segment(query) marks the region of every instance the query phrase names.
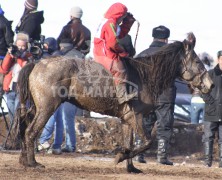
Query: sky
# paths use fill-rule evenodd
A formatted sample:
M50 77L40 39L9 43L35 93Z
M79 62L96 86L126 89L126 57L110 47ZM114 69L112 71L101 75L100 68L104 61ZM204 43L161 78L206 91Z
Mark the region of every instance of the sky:
M215 60L217 51L222 50L222 24L220 19L221 15L222 0L145 0L98 0L39 0L38 11L43 10L45 20L42 26L42 35L49 37L53 37L57 38L63 27L70 19L70 9L74 6L78 6L82 8L83 12L82 20L83 24L91 30L92 36L92 41L96 30L104 14L109 7L111 5L116 2L120 2L127 6L129 12L131 12L140 24L136 45L136 52L139 53L143 50L149 47L149 46L152 41L152 29L160 25L163 25L169 28L171 32L169 39L171 41L178 40L182 41L187 33L191 31L196 35L197 40L195 50L197 54L204 52L209 53ZM5 11L5 15L9 20L13 20L13 30L14 30L20 19L24 10L24 4L25 0L0 0L1 7ZM135 22L129 34L132 36L133 44L137 33L138 24Z

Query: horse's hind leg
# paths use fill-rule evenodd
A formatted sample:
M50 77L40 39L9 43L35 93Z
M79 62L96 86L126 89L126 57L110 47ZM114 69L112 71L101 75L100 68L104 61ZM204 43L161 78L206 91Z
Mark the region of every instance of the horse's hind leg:
M21 151L19 159L19 163L23 165L23 166L27 166L28 164L27 154L27 150L25 140L25 131L20 131L21 133L20 132L21 144ZM26 128L27 126L24 121L23 121L21 125L20 124L21 128L27 129Z
M120 159L123 158L124 158L125 155L130 153L132 151L133 143L133 130L128 124L124 124L122 125L123 135L123 139L124 147L126 148L125 151L126 152L121 153L123 152L118 153L116 157L116 162L117 160L116 165ZM142 171L134 167L133 163L132 158L128 158L130 159L127 159L126 164L127 172L132 173L142 173Z
M26 130L25 139L26 143L27 153L28 166L31 167L45 167L39 163L35 160L35 154L34 145L35 139L38 135L40 131L44 126L49 118L53 111L48 109L48 110L43 111L41 107L41 109L37 111L35 116L33 120Z

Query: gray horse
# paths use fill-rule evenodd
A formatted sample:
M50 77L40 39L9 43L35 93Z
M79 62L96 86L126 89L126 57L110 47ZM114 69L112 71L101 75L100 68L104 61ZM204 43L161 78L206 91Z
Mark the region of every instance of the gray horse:
M208 92L212 86L212 82L206 70L193 49L194 45L185 39L183 42L177 41L162 48L155 54L149 57L135 58L130 58L124 59L129 75L128 90L138 90L138 97L127 103L119 105L116 97L115 88L112 75L101 65L93 61L88 61L76 58L52 57L43 60L37 64L28 64L21 70L18 81L21 106L17 113L17 118L15 121L13 129L15 134L20 133L22 143L21 148L22 149L19 161L22 165L34 167L43 165L36 162L34 150L34 143L35 139L50 117L56 109L62 102L67 101L81 108L107 115L119 117L122 121L123 135L123 145L122 149L116 156L115 160L116 164L126 159L126 167L128 172L138 173L142 172L133 165L132 158L139 153L149 148L155 137L154 129L151 137L145 132L142 119L143 115L148 113L153 110L157 97L165 89L177 78L184 80L192 87L197 87L204 93ZM139 135L145 144L139 148L134 146L133 132ZM29 103L29 108L26 107Z

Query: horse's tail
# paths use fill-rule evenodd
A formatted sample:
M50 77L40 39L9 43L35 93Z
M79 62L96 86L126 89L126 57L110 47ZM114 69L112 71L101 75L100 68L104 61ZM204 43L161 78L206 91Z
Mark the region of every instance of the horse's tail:
M25 130L27 126L31 121L33 118L35 114L35 106L29 87L29 76L31 73L35 65L34 63L29 63L20 70L22 71L20 71L17 83L19 93L20 101L20 106L17 110L15 114L14 121L12 128L11 134L14 141L15 143L18 139L19 134L20 135L22 139L24 136ZM28 109L27 107L28 105Z

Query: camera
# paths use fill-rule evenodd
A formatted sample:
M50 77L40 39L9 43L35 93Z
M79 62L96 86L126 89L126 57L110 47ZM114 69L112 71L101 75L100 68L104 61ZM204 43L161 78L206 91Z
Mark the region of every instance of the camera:
M42 53L42 49L40 47L36 46L31 46L30 51L30 52L33 56L35 59L39 59L41 57Z
M10 53L15 57L21 57L22 53L18 48L16 45L11 45L10 48L11 48L11 52Z
M44 35L40 35L40 40L38 41L34 41L31 43L30 52L36 60L40 59L43 53L43 46L45 38L45 37Z

